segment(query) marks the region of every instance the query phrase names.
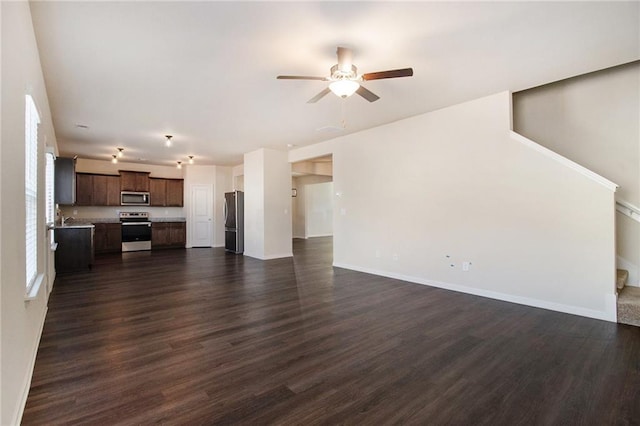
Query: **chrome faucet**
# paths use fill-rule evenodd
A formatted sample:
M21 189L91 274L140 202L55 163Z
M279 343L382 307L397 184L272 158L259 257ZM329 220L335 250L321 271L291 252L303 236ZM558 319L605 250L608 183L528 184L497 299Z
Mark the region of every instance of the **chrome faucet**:
M64 215L59 216L61 217L61 226L65 226L65 222L69 220L73 220L75 218L73 217L66 217L65 219Z

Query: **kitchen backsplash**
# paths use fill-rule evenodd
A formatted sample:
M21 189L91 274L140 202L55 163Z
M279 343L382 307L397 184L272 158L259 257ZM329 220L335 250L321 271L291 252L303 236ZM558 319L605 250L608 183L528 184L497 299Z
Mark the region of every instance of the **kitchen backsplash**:
M107 219L118 218L118 214L122 211L144 211L149 212L151 218L172 218L185 216L185 211L183 207L161 207L139 206L123 206L109 207L87 206L61 206L60 209L65 217L72 217L77 219L90 218L103 218Z

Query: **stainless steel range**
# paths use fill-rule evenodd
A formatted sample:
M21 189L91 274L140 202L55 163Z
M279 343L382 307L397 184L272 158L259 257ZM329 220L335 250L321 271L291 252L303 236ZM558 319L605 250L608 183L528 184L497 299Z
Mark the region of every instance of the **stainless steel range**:
M122 227L122 252L134 251L151 250L151 223L148 212L122 212L118 214Z

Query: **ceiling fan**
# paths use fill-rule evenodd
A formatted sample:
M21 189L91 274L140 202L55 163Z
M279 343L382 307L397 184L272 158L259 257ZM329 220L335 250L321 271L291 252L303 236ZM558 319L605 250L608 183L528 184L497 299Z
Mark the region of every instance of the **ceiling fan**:
M338 47L337 50L338 63L330 68L330 76L324 77L279 75L276 79L307 80L312 80L327 81L331 82L329 86L308 101L307 103L315 103L330 92L332 92L338 96L344 98L348 97L356 93L370 102L374 102L380 98L360 84L364 81L413 76L413 68L408 68L368 73L358 75L356 66L352 64L352 51L344 47Z

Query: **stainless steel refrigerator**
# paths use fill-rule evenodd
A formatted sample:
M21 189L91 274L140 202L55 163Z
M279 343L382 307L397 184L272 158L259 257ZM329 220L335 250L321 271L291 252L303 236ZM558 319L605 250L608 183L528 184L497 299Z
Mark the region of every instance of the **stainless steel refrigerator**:
M244 249L244 195L242 191L235 191L233 192L225 193L224 215L225 217L225 249L228 251L239 254L243 253Z

